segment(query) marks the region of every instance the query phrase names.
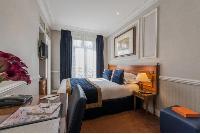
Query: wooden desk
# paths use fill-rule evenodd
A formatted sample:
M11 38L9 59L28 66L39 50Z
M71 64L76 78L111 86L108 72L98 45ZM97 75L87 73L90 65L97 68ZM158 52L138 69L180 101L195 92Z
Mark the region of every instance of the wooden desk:
M147 113L148 111L149 101L152 100L153 102L153 112L155 115L155 111L156 99L156 93L153 93L153 92L150 94L145 94L141 93L138 91L133 91L134 99L134 110L136 110L136 98L139 98L143 100L146 108L145 109Z
M59 93L60 97L53 102L61 102L61 106L59 118L57 119L59 122L58 127L59 125L58 129L58 132L63 133L67 131L66 128L66 124L67 110L68 102L68 98L66 94L60 94ZM16 107L4 108L0 108L0 123L1 123L5 120L11 115L15 112L21 107L19 106L14 106ZM47 102L47 100L40 100L40 98L44 96L34 96L33 97L32 101L27 102L24 106L28 106L40 104L38 103L42 102ZM28 126L31 125L29 126L40 123L42 122L38 122L38 123L23 125L26 126ZM48 121L43 121L44 123ZM20 127L24 127L22 126L18 126ZM18 127L14 127L17 129ZM47 129L49 129L48 127ZM0 131L1 133L1 129ZM5 131L4 129L3 131Z

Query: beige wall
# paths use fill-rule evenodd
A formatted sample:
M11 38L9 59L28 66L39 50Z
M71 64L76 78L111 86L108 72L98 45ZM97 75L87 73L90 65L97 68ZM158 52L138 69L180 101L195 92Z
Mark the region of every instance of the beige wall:
M200 87L200 70L199 72L200 64L200 52L199 54L200 47L199 42L200 44L200 16L199 18L200 10L199 6L200 4L200 0L159 0L156 4L145 11L129 23L132 23L136 20L156 7L158 7L158 59L143 60L139 58L140 59L134 59L130 57L115 59L113 57L113 39L116 33L122 29L126 27L126 25L118 30L107 39L108 47L108 63L113 64L154 64L158 61L161 65L161 76L163 76L160 82L160 93L158 97L158 110L161 108L176 104L184 105L200 112L199 100L199 96L196 94L200 94L200 90L198 90ZM170 79L165 79L168 77L173 77ZM140 49L141 47L141 41L140 43ZM195 81L197 84L195 85Z
M37 43L39 35L39 11L38 6L35 0L1 0L0 3L0 50L3 51L11 53L19 57L25 62L28 67L28 72L30 73L31 77L33 80L31 85L20 87L22 89L17 89L15 90L11 92L19 94L21 93L30 94L38 94L38 86L39 66L38 53L37 47Z
M200 52L199 54L200 47L199 42L200 44L200 37L199 39L200 31L200 16L199 18L200 10L199 6L200 4L200 0L189 0L191 1L185 0L162 0L160 4L159 27L159 53L160 63L163 64L162 67L161 75L173 76L187 78L200 80L200 70L199 72L200 64Z

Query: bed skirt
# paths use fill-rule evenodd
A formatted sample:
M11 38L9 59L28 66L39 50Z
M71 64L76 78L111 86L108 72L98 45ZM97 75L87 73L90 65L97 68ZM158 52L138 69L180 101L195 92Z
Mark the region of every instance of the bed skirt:
M85 121L87 119L91 119L99 117L105 115L119 113L121 112L133 110L134 106L134 97L132 96L126 96L128 97L114 99L106 100L102 102L102 107L94 108L90 109L86 109L84 116ZM139 106L137 103L137 107Z

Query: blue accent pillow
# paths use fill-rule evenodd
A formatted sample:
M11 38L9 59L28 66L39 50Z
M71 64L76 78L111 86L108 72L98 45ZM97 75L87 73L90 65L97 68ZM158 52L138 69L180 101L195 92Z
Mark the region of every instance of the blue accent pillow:
M104 79L111 80L112 72L112 70L106 69L105 69L103 73L103 77Z
M114 82L118 84L123 84L124 78L124 70L115 70L112 77L112 82Z

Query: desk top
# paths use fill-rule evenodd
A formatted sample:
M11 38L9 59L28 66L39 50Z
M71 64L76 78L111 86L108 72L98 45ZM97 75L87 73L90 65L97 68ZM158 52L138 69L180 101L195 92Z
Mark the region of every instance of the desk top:
M59 124L59 128L58 132L66 132L66 124L67 108L67 95L65 94L59 94L59 98L54 101L50 101L53 102L61 102L60 114L59 117L60 119ZM13 107L8 107L0 108L0 123L2 123L4 121L15 112L22 106L20 106L15 106ZM45 99L43 100L39 99L45 95L41 96L37 95L32 97L34 98L33 99L25 104L23 106L29 106L36 105L42 102L47 102L47 100ZM28 123L27 125L29 125Z

